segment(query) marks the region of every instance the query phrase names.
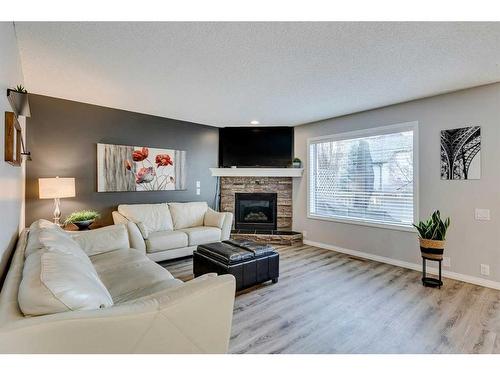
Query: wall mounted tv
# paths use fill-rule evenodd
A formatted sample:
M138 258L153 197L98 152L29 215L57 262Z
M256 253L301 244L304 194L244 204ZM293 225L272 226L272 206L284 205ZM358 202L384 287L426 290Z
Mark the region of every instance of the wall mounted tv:
M294 133L293 127L227 127L219 129L219 167L288 167L292 164L293 155Z

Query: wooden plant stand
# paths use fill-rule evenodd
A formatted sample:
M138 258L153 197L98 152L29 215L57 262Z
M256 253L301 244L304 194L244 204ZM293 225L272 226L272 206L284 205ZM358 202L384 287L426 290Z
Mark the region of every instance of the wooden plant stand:
M439 288L440 289L443 284L442 279L442 259L434 259L422 256L422 268L423 266L422 284L427 287ZM434 261L438 262L439 265L438 270L439 268L438 279L426 276L426 262L427 260Z

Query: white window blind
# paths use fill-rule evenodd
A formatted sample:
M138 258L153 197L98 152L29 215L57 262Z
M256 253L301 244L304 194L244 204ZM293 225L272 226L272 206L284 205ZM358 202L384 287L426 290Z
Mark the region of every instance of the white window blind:
M414 141L415 125L406 125L375 128L368 131L349 133L309 140L309 215L313 217L344 220L389 225L406 226L410 227L414 219L415 193L414 168L415 150Z

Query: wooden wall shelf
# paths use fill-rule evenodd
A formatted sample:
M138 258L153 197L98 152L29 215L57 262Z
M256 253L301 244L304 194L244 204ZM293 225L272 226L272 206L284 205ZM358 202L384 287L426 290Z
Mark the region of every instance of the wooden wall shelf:
M20 166L22 161L21 156L21 139L22 135L21 131L21 127L16 117L15 113L11 112L5 112L5 161L14 166Z

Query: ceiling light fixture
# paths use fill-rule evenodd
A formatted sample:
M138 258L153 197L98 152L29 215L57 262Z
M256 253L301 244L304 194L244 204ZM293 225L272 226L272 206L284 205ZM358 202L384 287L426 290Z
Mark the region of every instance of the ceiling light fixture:
M252 120L250 123L250 124L255 125L259 125L260 123L260 122L256 120Z

